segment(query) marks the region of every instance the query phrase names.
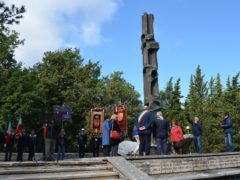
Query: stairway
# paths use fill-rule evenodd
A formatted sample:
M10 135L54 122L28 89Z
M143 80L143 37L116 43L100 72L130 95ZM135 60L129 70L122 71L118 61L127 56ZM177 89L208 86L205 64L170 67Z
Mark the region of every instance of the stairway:
M113 167L106 159L102 158L84 158L86 159L70 160L55 162L45 162L41 161L37 162L36 161L32 162L1 162L0 167L0 179L9 180L46 180L46 179L50 180L57 179L61 180L66 179L81 179L79 180L86 179L91 180L95 179L102 180L102 179L107 180L126 179L117 171Z

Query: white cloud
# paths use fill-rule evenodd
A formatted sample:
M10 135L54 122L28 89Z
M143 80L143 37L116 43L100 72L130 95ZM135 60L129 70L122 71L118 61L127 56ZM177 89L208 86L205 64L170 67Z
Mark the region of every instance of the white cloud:
M69 47L69 45L78 47L78 43L84 46L98 45L109 37L103 37L102 32L103 24L111 20L114 14L118 9L120 1L118 0L40 0L42 1L34 0L6 0L7 5L14 4L18 6L23 5L25 6L27 11L24 15L24 17L19 25L14 26L15 30L20 33L20 37L25 39L25 45L16 49L16 59L23 62L24 66L31 66L41 60L42 56L45 51L54 50L65 47Z

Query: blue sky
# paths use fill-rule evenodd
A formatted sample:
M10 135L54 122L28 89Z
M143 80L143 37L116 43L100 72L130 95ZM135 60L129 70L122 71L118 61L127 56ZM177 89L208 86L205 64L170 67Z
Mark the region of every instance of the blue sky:
M141 33L141 17L144 12L153 13L155 18L155 38L160 44L160 50L158 51L159 73L159 85L160 89L165 88L167 82L171 76L176 80L179 76L181 79L182 92L185 97L188 93L190 74L194 74L197 64L201 66L203 72L206 76L206 80L220 72L224 84L228 75L232 76L237 74L240 70L240 24L238 23L240 18L240 1L207 0L195 1L190 0L174 1L161 1L157 0L141 1L132 0L130 1L123 1L122 5L114 16L112 21L104 26L103 33L106 37L111 37L111 41L102 46L97 46L93 49L87 48L83 48L83 56L95 59L99 59L103 65L103 74L107 74L110 72L119 70L124 72L124 77L133 84L140 93L143 91L142 74L142 59L140 47L141 45L140 37Z
M173 77L175 82L179 76L181 79L182 94L186 96L188 92L190 75L194 73L198 64L202 67L202 71L206 76L206 80L220 72L224 85L228 75L233 76L237 74L240 70L240 26L239 22L240 16L240 1L236 0L194 0L95 0L64 0L60 1L52 0L51 3L46 0L39 2L30 2L26 0L22 0L20 4L25 4L28 13L20 26L16 27L17 29L26 40L25 47L19 50L16 55L26 66L30 66L38 61L41 61L42 53L46 50L60 49L66 47L76 47L80 49L82 57L88 60L99 61L102 66L102 75L107 75L115 71L121 71L124 73L123 77L133 85L139 93L143 94L142 62L141 45L140 37L141 35L141 16L145 12L154 14L155 39L160 45L160 50L158 51L159 75L159 85L160 89L165 88L166 84L170 77ZM41 25L42 28L37 35L38 29L33 29L32 22L37 20L36 26ZM16 0L6 0L10 3L20 3ZM43 3L47 3L46 7Z

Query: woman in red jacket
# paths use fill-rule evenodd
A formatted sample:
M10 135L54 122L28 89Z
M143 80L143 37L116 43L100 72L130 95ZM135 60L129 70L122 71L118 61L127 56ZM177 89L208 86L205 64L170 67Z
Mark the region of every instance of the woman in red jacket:
M181 128L178 124L177 122L173 121L172 123L171 134L170 139L172 143L173 141L174 150L175 150L177 154L182 154L183 138L183 133Z

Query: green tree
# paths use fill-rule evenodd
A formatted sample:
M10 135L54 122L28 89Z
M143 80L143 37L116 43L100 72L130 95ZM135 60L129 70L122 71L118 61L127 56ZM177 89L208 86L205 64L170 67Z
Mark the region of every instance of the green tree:
M17 7L14 5L13 5L10 7L6 6L4 2L0 2L0 26L3 27L6 25L10 25L15 23L18 24L20 23L19 19L23 18L23 12L24 14L26 10L24 6L18 7Z
M208 97L207 101L204 107L205 109L204 114L205 112L204 127L203 131L204 139L204 151L207 152L221 152L225 150L225 144L224 144L222 128L220 127L220 123L222 123L222 116L224 101L223 102L222 91L223 91L220 76L218 73L216 79L211 78L209 85L210 93Z
M200 66L198 66L195 75L191 75L190 82L190 88L189 93L186 100L187 102L187 106L185 107L187 111L190 115L192 117L196 115L200 115L203 114L204 110L204 102L206 102L208 91L207 82L204 82L204 75L202 75Z

